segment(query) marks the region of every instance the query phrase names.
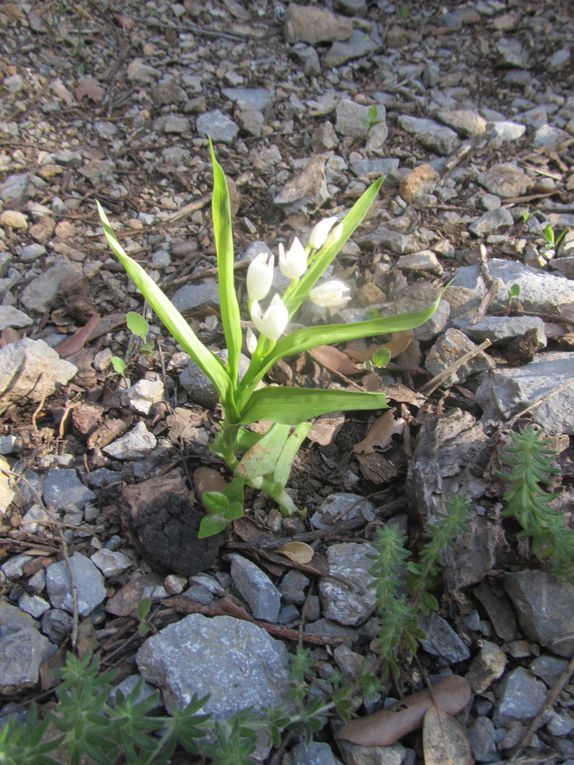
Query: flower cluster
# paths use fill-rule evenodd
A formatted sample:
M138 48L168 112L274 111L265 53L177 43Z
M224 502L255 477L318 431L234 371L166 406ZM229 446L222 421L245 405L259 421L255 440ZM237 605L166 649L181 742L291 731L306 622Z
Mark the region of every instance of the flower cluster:
M266 310L262 310L260 302L266 298L272 287L275 263L275 257L267 252L261 252L255 256L248 269L246 281L250 313L254 326L261 335L272 341L277 341L286 328L289 320L289 313L279 293L274 294ZM307 272L309 255L325 245L338 240L342 234L342 225L337 223L337 217L329 217L316 224L311 233L306 248L296 236L287 252L283 245L279 243L279 267L282 275L295 282ZM309 293L309 299L318 306L330 308L344 307L350 298L350 287L340 280L329 280L311 289ZM257 338L250 329L247 334L247 346L252 354L257 346Z

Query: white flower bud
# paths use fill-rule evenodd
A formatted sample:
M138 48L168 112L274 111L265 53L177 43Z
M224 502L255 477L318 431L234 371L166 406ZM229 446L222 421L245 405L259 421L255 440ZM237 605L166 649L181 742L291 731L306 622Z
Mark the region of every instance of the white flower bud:
M291 246L286 253L282 244L279 244L279 264L281 272L286 278L295 279L303 275L307 269L307 255L303 246L299 239L296 236Z
M262 335L271 340L276 341L284 331L287 325L289 318L287 309L278 293L276 293L266 311L262 314L260 305L257 301L253 301L251 308L251 317L256 328Z
M309 299L317 306L329 308L338 308L344 306L350 299L350 289L348 285L339 280L330 280L317 286L310 291Z
M250 355L254 354L257 347L258 341L256 336L252 329L248 327L246 334L246 346L248 351Z
M314 226L314 227L309 238L308 245L311 249L316 250L322 247L326 240L331 230L337 221L337 218L333 216L322 220Z
M249 266L246 279L248 296L250 301L259 301L264 299L267 295L272 285L274 269L274 256L262 251L252 261Z

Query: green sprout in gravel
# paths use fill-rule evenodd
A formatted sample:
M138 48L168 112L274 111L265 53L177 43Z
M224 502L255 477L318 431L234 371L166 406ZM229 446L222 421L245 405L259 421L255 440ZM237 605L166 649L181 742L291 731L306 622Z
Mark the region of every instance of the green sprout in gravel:
M261 386L265 375L282 358L296 355L320 345L339 343L411 329L424 323L436 310L439 300L424 310L352 323L342 323L300 328L286 334L289 322L306 300L330 309L343 307L350 301L350 287L340 280L319 280L365 217L376 198L384 179L380 178L365 191L340 222L333 216L315 224L305 247L296 237L287 251L279 245L279 268L290 283L282 294L273 290L274 256L262 252L253 259L247 273L248 310L255 330L249 329L243 338L240 308L234 278L234 255L230 201L226 178L210 144L214 180L212 210L217 260L221 318L228 355L225 364L201 342L181 314L141 266L123 251L100 204L98 208L106 240L133 282L172 336L212 382L217 392L224 414L220 432L211 448L225 463L236 479L231 495L207 496L208 514L199 536L218 533L243 512L243 484L263 491L275 501L285 516L298 510L285 488L296 454L311 427L309 420L323 414L342 411L383 409L388 405L384 394L331 389L316 389ZM250 366L241 380L239 374L239 362L244 343L251 355ZM265 434L251 432L248 426L261 420L270 421L272 425Z

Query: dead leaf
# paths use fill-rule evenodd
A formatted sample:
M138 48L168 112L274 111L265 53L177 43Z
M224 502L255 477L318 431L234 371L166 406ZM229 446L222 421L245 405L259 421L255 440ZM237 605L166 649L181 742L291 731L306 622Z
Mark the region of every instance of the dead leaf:
M227 486L227 482L223 476L216 470L212 468L202 466L194 470L193 475L193 483L195 494L201 502L204 492L223 492Z
M313 424L312 428L307 437L310 442L319 444L321 446L326 446L332 443L333 439L345 422L345 414L335 414L322 416L316 419Z
M385 484L391 481L398 473L398 467L382 455L377 453L370 454L359 454L357 458L362 475L366 480L376 484Z
M95 627L90 619L85 619L79 624L76 648L80 659L88 654L93 654L99 647L99 643L95 633Z
M79 329L73 334L57 345L55 348L61 358L65 359L80 351L89 340L92 334L99 322L101 317L96 312L87 322L84 326Z
M311 546L303 542L294 541L277 548L276 552L284 555L294 562L302 564L306 564L310 563L314 555L314 551Z
M319 346L309 351L313 359L323 366L330 370L346 376L352 375L362 371L352 362L346 354L334 347L325 345L326 346Z
M65 664L66 660L67 646L65 641L58 648L55 652L41 663L39 671L40 679L40 687L43 692L50 690L55 687L61 682L60 671Z
M391 444L392 436L403 432L405 425L405 421L401 418L395 419L394 410L390 410L377 419L370 428L364 439L353 447L353 452L360 454L370 454L374 453L376 448L380 450L386 448Z
M106 446L116 439L125 434L131 425L131 419L124 420L118 418L114 418L106 421L92 433L88 439L87 444L89 449L102 448Z
M403 403L415 406L422 406L426 400L425 396L416 392L407 386L402 384L391 384L383 386L383 390L389 399L397 403Z
M423 726L423 744L425 765L473 765L474 761L472 756L470 744L462 725L453 717L441 710L433 704L425 716Z
M74 104L74 99L72 94L59 78L52 81L51 86L50 86L55 95L61 100L65 102L68 107L72 107Z
M104 88L99 83L97 79L93 77L84 77L79 82L74 91L79 102L84 96L90 98L93 102L98 103L103 100L105 93Z
M390 746L407 734L421 727L426 713L434 703L444 712L454 715L464 709L469 702L472 694L471 687L466 679L457 675L452 675L432 685L432 693L427 689L408 696L389 707L367 716L353 720L342 727L336 736L362 746Z
M119 591L108 600L105 605L105 611L115 616L136 616L138 604L144 597L149 596L149 591L156 587L162 586L165 578L157 574L147 574L138 577L122 587Z
M192 441L196 434L197 428L204 424L206 417L205 412L187 408L176 407L173 414L166 417L166 423L169 429L169 439L175 443Z

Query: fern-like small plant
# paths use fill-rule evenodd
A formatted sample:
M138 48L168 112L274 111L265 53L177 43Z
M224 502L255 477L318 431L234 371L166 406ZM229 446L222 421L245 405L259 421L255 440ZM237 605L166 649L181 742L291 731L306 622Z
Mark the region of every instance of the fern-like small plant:
M567 527L563 513L551 505L558 495L547 490L559 471L556 465L556 455L534 426L528 426L521 431L512 433L509 444L498 452L500 460L508 469L497 473L508 485L504 495L507 506L503 512L503 516L515 518L522 527L521 535L530 538L533 554L542 561L548 560L554 573L562 579L574 581L574 530Z
M467 498L459 497L446 503L446 513L428 526L425 533L426 541L417 562L408 560L411 555L406 546L406 534L396 526L387 524L379 531L374 543L376 550L376 559L369 571L375 580L377 610L381 618L381 629L377 639L378 650L382 663L382 672L384 677L391 675L396 678L401 674L399 661L402 655L416 653L418 640L424 639L425 634L419 623L420 615L439 608L438 601L431 591L442 564L442 553L467 528L469 509Z

